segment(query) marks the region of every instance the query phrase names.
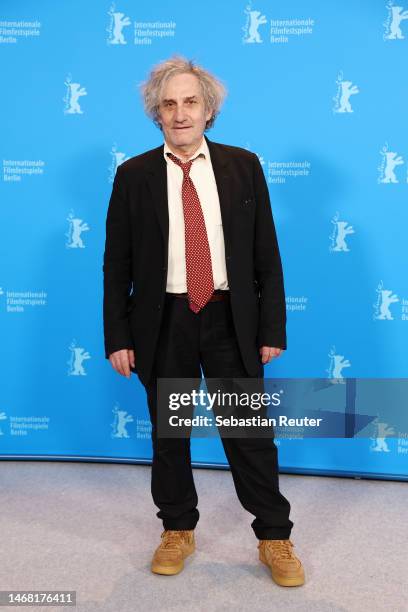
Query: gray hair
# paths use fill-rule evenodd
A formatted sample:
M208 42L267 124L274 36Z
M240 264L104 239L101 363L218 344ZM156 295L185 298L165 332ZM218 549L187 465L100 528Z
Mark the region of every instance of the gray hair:
M159 120L159 105L163 89L168 80L175 75L186 73L190 73L196 76L199 80L203 95L206 111L212 110L212 115L206 123L205 131L209 129L213 126L227 92L225 85L217 78L208 71L199 66L192 60L188 60L181 56L175 55L169 59L155 65L151 71L148 80L142 83L140 87L143 99L144 107L146 114L152 119L156 126L162 129Z

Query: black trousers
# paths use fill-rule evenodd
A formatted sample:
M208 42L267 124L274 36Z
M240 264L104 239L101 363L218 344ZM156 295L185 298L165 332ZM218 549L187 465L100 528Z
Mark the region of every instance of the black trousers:
M164 529L179 530L194 529L199 519L198 500L191 467L190 438L162 438L157 436L157 378L201 378L201 367L204 376L209 378L228 377L249 377L244 367L237 342L229 300L210 302L197 314L188 309L188 300L167 293L152 375L149 383L145 386L152 427L152 440L153 452L151 478L151 490L154 503L161 510L156 514L163 522ZM289 519L290 507L288 500L279 492L277 448L272 438L221 438L225 453L229 463L237 495L243 507L256 517L251 524L257 539L288 539L294 523ZM263 377L263 366L260 359L259 377Z

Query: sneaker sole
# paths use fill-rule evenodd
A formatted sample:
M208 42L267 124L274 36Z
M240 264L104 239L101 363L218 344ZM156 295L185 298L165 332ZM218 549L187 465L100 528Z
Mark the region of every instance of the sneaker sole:
M184 563L183 560L180 564L173 566L163 566L156 564L152 564L151 569L152 572L157 574L164 575L174 575L180 573L184 567Z

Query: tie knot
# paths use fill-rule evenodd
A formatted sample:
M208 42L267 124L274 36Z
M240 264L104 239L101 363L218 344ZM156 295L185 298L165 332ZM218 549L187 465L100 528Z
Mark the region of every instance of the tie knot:
M191 166L192 164L198 156L186 162L182 162L178 157L171 153L167 153L168 157L175 163L180 166L183 172L184 176L188 176L190 171Z

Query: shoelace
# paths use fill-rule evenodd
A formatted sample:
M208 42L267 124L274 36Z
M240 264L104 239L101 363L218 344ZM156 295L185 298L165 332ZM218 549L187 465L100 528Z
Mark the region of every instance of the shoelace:
M293 555L292 549L293 545L290 540L275 540L271 541L265 541L264 546L273 552L278 552L279 556L283 558L292 559Z
M180 544L180 539L184 538L183 537L180 533L181 532L169 530L169 531L164 531L161 537L163 541L162 543L162 547L167 549L176 547L177 544Z

